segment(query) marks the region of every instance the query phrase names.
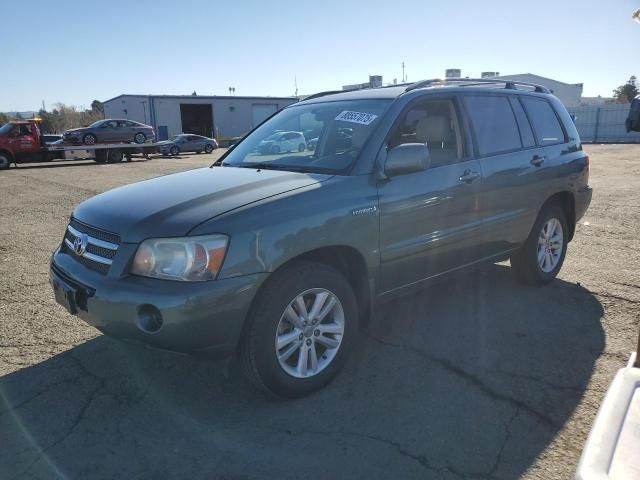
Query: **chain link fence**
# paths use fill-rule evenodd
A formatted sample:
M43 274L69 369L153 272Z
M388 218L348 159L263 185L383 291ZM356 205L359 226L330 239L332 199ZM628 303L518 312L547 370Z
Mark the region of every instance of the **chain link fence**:
M569 108L567 109L574 120L582 142L587 143L640 143L640 132L626 132L625 121L629 112L630 104L616 104L596 106L584 106Z

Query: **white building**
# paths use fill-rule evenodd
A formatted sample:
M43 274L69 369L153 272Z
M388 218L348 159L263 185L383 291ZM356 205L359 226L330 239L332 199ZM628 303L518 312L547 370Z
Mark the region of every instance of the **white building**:
M533 83L547 87L567 108L580 106L583 87L583 83L571 84L529 73L524 74L506 75L501 75L495 78L506 80L510 80Z
M105 118L126 118L144 123L155 127L157 139L162 140L181 133L193 133L223 140L243 135L256 126L269 116L279 110L298 101L296 97L197 96L193 95L178 96L168 95L131 95L123 94L103 102Z

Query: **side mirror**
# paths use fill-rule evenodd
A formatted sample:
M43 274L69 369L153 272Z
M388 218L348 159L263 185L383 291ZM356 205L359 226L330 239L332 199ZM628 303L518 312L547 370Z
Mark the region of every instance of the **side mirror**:
M389 151L387 157L384 169L384 173L389 177L408 174L426 170L430 167L431 162L430 160L428 147L424 144L420 143L410 143L399 145Z

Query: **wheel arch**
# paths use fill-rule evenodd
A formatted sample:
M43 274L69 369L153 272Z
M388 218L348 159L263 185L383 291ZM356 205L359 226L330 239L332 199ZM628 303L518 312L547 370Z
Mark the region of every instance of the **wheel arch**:
M572 240L575 233L575 225L576 221L575 210L575 197L573 193L569 191L560 191L550 196L544 203L541 209L548 205L556 205L562 208L566 214L569 231L569 241Z
M10 161L10 163L15 163L15 157L11 151L6 149L0 148L0 154L2 154L7 155Z
M263 283L256 294L252 303L256 302L264 289L277 278L277 274L302 262L313 262L322 264L332 267L342 274L351 286L355 295L358 308L360 326L366 325L371 312L373 295L369 283L369 273L364 257L356 248L345 245L335 245L313 249L290 258L276 268ZM241 337L245 334L245 330L248 322L244 321Z

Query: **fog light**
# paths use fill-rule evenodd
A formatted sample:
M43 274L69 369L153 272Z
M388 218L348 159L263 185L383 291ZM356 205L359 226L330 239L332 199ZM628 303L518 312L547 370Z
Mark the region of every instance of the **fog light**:
M163 321L160 311L155 307L151 305L144 305L138 308L138 319L137 323L139 328L146 333L155 333L162 327Z

